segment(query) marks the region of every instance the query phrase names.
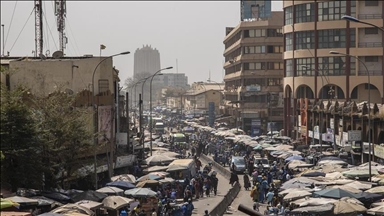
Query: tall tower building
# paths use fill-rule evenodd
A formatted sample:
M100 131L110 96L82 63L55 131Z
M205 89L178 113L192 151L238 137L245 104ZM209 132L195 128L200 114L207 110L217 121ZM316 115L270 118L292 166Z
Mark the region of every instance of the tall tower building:
M148 73L153 74L159 70L160 70L160 54L158 50L147 45L143 46L140 50L139 48L135 51L134 56L134 77L140 77L139 73L140 74L145 74L143 73L150 74Z
M241 13L241 21L256 19L265 19L271 16L271 0L241 0L240 4L241 4L240 15Z

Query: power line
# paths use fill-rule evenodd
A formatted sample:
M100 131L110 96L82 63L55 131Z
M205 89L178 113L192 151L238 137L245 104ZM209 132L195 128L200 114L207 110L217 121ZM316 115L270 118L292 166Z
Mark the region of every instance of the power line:
M35 9L35 8L34 6L27 20L22 28L15 41L11 47L9 51L10 52L11 52L13 48L20 36L25 27L29 20Z
M8 29L7 36L6 37L4 47L6 43L7 44L8 37L9 35L10 29L12 25L13 20L16 8L18 1L16 1L14 7L13 12L11 18L11 19Z
M53 40L56 50L58 50L57 46L52 33L49 25L46 17L46 16L45 12L43 15L45 20L46 21L49 32Z
M75 37L70 25L68 18L67 16L66 18L69 31L69 34L70 32L72 39L73 37L73 41L76 43L74 43L76 48L77 49L79 54L80 54L80 50L77 43L76 37Z

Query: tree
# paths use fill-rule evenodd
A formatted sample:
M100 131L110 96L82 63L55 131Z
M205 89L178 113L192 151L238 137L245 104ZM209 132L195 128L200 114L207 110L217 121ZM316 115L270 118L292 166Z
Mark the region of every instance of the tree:
M91 145L92 133L88 125L92 116L90 111L86 108L73 106L76 98L64 92L58 91L51 94L47 97L37 97L34 101L36 112L35 118L39 120L38 127L43 138L44 147L43 158L45 163L49 164L50 170L45 174L46 184L47 187L56 187L59 181L64 188L64 181L69 178L74 177L78 168L81 168L90 152L94 150Z
M43 184L43 175L44 167L41 160L41 155L42 145L39 139L38 132L33 114L30 108L23 100L27 93L25 89L19 87L14 90L8 90L6 86L1 82L1 93L0 120L0 132L1 150L5 157L2 162L1 183L11 183L13 192L19 187L40 189Z

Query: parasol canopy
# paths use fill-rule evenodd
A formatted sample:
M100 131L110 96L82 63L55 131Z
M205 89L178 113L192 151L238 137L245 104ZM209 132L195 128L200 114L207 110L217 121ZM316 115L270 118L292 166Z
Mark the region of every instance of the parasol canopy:
M137 178L137 182L140 182L148 180L159 180L163 178L162 176L156 175L150 173L150 174L145 175L141 177L138 179Z
M11 200L7 199L5 199L1 198L0 203L0 209L10 208L11 207L15 207L17 208L21 205Z
M367 213L371 215L383 215L384 213L384 205L376 207L375 207L367 210Z
M154 155L149 157L145 160L148 165L155 165L168 164L172 162L176 158L172 158L162 154L156 154Z
M315 195L322 197L332 198L339 199L343 197L350 197L358 199L362 197L361 196L350 192L339 188L328 188L330 189L325 189L320 191L314 192L314 196Z
M361 213L366 212L367 209L364 206L352 203L345 201L338 201L334 203L334 208L333 210L335 215L349 214L354 213Z
M164 171L168 169L168 166L152 166L150 167L149 167L143 170L145 173L148 173L160 171Z
M285 162L289 162L295 160L304 160L304 158L302 156L298 155L293 155L285 159Z
M134 176L130 174L124 174L120 175L111 177L111 181L126 181L131 183L135 183L136 181L136 180L135 176Z
M366 192L371 193L380 194L384 195L384 186L379 186L375 187L365 191Z
M96 202L88 200L84 200L80 201L75 203L75 204L86 208L94 211L94 210L98 209L103 206L103 204L99 202Z
M293 200L301 198L308 196L309 196L313 195L309 192L304 190L299 190L297 191L293 191L284 196L283 200Z
M160 184L160 182L155 180L144 180L146 181L142 181L138 182L136 186L138 187L136 188L146 188L156 186Z
M11 197L8 197L7 200L9 200L15 203L17 203L21 205L22 206L31 206L36 205L36 206L38 205L38 201L36 200L25 197L15 196Z
M335 185L333 186L328 187L331 188L339 188L346 191L353 193L356 193L354 194L358 193L362 192L362 191L352 187L345 185Z
M113 181L115 182L110 182L105 185L107 186L119 188L123 190L128 190L136 187L135 185L129 182L125 181Z
M93 215L93 211L85 207L79 205L73 204L66 204L66 205L59 207L51 211L53 213L63 214L74 215L73 213L78 213L88 215Z
M79 194L75 194L72 198L73 201L76 202L83 200L89 200L97 202L101 202L106 196L107 198L107 194L102 193L90 190Z
M131 189L124 192L125 195L130 196L137 198L144 197L152 197L157 196L157 193L147 188L134 188L136 189Z
M124 192L125 191L119 188L110 186L106 186L106 187L101 188L95 191L99 192L109 195L116 195Z
M338 200L327 198L312 198L314 197L306 198L308 197L300 199L290 202L292 203L299 206L299 207L314 206L319 206L331 203L337 202Z
M103 200L102 204L104 205L103 207L107 209L115 210L131 205L129 204L135 200L127 198L126 197L118 196L117 196L109 196Z

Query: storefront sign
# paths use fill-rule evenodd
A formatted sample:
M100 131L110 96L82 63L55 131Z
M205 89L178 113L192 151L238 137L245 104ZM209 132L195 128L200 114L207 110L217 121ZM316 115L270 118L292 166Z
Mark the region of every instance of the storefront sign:
M246 86L246 91L261 91L261 86L259 84L256 84L252 85Z
M350 130L352 131L348 131L348 141L361 141L361 131L359 130Z
M332 129L336 128L334 126L334 118L330 118L330 128Z

